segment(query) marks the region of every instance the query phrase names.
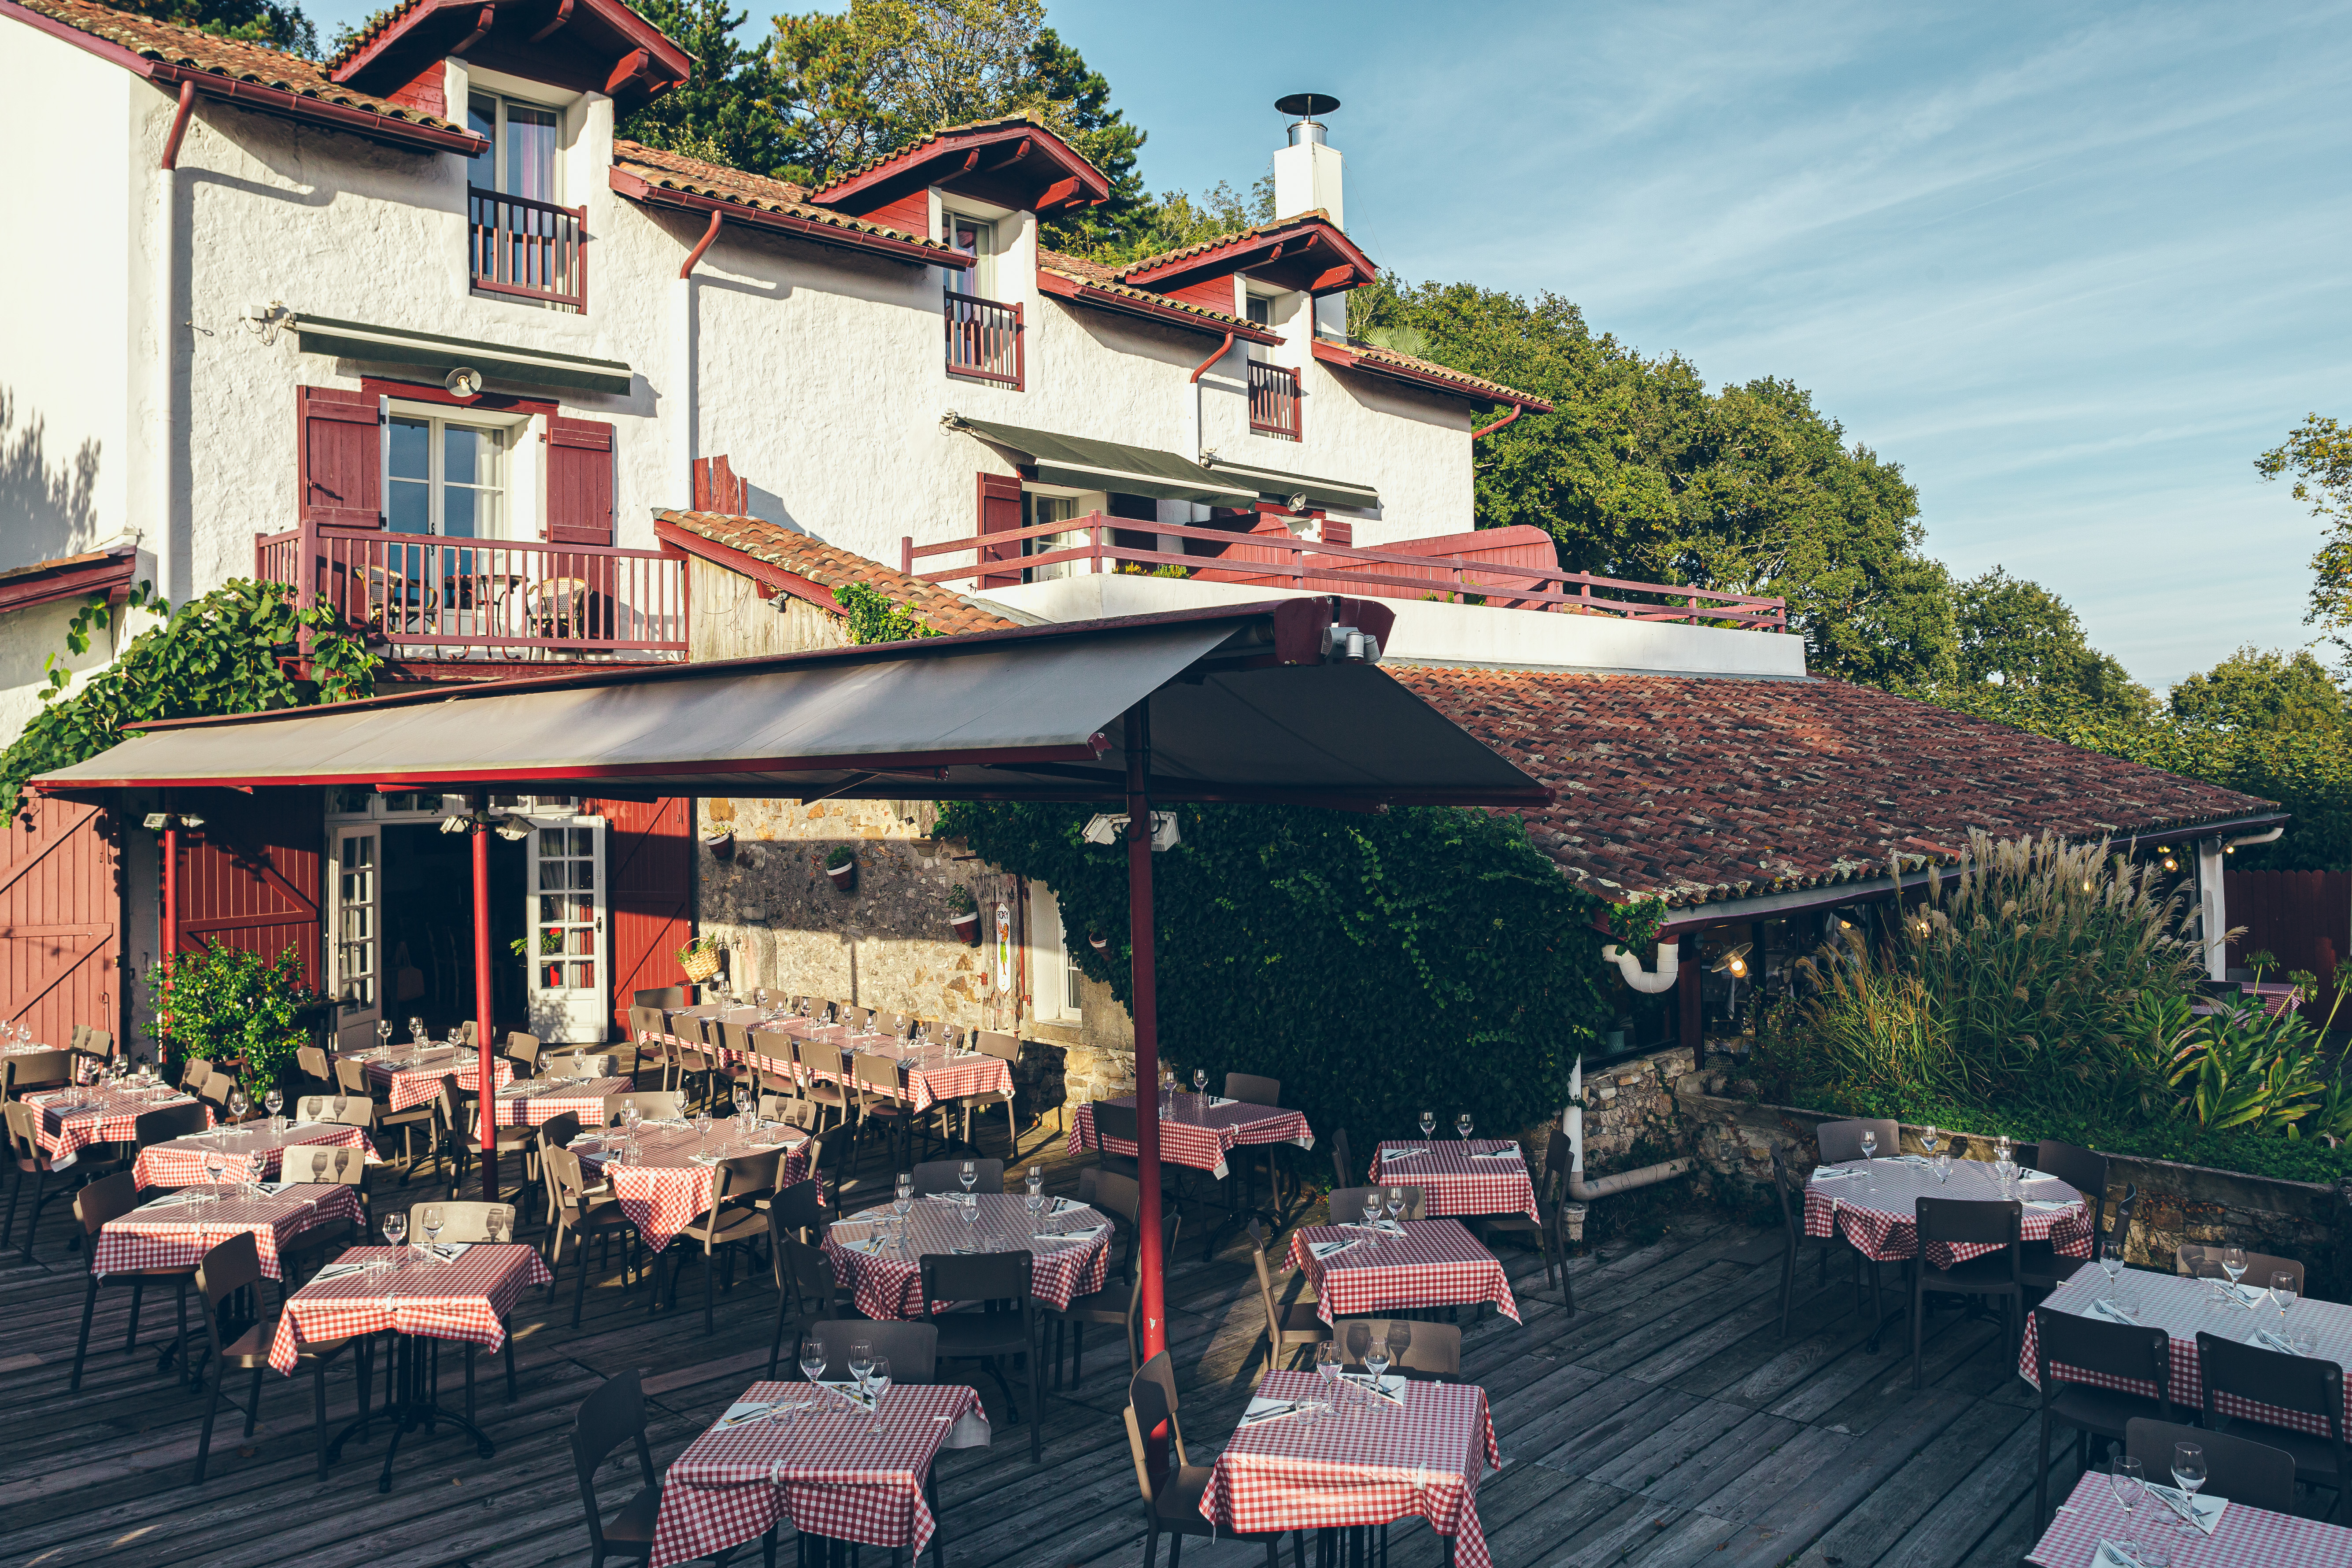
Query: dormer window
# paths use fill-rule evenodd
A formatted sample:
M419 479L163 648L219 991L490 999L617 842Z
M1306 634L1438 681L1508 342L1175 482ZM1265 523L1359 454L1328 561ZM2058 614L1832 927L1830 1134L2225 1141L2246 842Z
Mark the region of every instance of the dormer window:
M480 291L584 310L584 209L558 205L560 111L494 93L474 92L467 97L468 127L486 139L486 148L468 161L469 266L472 287Z
M994 298L997 224L950 211L943 215L944 240L956 252L972 258L972 267L961 276L950 272L944 289L943 310L946 338L946 367L950 374L972 378L1021 391L1024 384L1023 310L1020 303L1004 304Z
M995 298L995 223L951 212L946 216L946 241L951 248L973 258L974 265L962 281L961 290L988 299Z

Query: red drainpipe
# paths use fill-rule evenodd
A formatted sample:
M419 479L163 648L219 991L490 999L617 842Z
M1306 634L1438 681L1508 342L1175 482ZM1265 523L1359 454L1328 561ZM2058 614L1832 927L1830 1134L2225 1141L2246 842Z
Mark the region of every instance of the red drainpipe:
M1474 430L1471 437L1474 440L1499 430L1515 421L1524 411L1523 405L1514 405L1508 416L1488 426Z
M160 164L163 171L173 171L192 111L196 84L193 78L181 81L176 110L168 132Z
M723 220L723 211L714 209L710 214L709 224L703 236L685 259L678 272L679 279L687 279L719 233Z
M1203 374L1231 351L1236 340L1236 332L1226 331L1219 349L1201 363L1192 374L1189 379L1191 383L1197 384Z

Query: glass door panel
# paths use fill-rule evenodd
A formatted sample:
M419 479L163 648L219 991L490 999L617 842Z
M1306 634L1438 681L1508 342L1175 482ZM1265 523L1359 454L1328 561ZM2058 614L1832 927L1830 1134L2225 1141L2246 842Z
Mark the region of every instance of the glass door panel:
M533 820L527 877L530 1029L544 1042L600 1043L606 1039L606 911L604 887L605 824L596 819Z
M375 1024L383 1015L380 989L381 945L380 829L371 826L339 826L330 829L334 849L331 878L330 940L331 993L341 1004L336 1018L339 1048L373 1043Z

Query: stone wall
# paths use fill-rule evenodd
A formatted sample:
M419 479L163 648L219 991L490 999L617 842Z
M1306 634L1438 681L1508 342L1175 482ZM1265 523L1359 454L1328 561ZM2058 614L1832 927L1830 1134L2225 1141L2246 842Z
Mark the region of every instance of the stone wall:
M1586 1174L1595 1175L1686 1152L1687 1144L1675 1086L1691 1070L1692 1056L1686 1047L1677 1047L1585 1072L1583 1128ZM1541 1148L1552 1123L1549 1122L1522 1140L1526 1147ZM1638 1160L1633 1151L1646 1138L1649 1145Z

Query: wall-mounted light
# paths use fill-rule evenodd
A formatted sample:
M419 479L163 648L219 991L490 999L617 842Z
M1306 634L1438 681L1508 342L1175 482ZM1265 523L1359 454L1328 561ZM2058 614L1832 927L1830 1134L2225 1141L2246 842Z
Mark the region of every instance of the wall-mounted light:
M501 817L495 826L494 830L501 839L509 842L519 842L528 837L532 830L530 823L520 816L510 813Z
M142 819L142 826L150 832L161 832L175 826L194 829L202 827L207 819L196 814L159 812L147 814Z

